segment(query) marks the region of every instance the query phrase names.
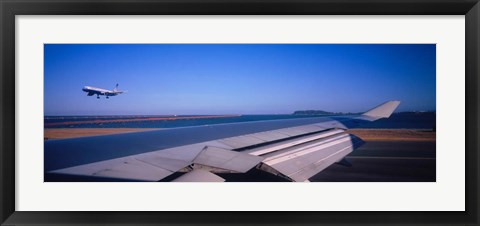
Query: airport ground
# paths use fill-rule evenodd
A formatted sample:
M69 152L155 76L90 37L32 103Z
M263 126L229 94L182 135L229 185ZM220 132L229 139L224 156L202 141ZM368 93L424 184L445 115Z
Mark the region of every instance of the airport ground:
M367 142L361 147L349 154L346 158L351 164L351 166L347 166L335 164L311 178L310 181L321 182L436 182L436 132L425 130L403 129L355 129L348 131ZM49 128L44 130L44 139L61 139L86 136L90 136L143 131L152 129L128 128L69 128L51 129ZM261 177L254 181L264 181Z
M324 182L436 182L436 145L435 141L369 141L346 157L347 161L351 163L350 167L334 164L310 179L311 181Z

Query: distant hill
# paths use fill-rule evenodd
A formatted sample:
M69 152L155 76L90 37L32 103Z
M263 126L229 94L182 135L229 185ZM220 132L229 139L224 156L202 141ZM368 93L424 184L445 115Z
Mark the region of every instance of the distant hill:
M331 112L320 110L298 110L293 113L293 115L346 115L357 114L355 113L351 113L335 112Z

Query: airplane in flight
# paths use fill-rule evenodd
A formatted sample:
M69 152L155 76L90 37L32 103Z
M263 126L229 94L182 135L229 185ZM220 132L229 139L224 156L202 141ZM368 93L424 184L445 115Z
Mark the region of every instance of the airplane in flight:
M118 90L118 84L116 84L116 86L113 90L109 90L93 87L89 86L85 86L81 89L85 92L87 92L87 95L90 96L97 95L97 99L101 98L100 97L100 95L105 95L108 100L109 96L116 96L116 95L125 93L127 91L122 91Z
M149 181L172 182L200 182L251 181L252 175L267 175L284 181L305 182L331 165L336 163L348 166L349 162L344 157L364 143L360 138L346 132L347 129L357 127L362 123L390 117L401 101L389 101L361 114L257 121L175 128L129 133L57 140L48 140L44 142L44 176L46 182L53 181ZM240 177L243 175L250 175L250 177Z

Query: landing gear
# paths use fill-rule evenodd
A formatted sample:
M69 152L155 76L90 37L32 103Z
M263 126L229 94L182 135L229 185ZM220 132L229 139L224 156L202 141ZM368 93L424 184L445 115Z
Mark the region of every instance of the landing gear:
M106 96L106 99L109 99L109 96Z
M99 95L97 95L97 99L100 99Z

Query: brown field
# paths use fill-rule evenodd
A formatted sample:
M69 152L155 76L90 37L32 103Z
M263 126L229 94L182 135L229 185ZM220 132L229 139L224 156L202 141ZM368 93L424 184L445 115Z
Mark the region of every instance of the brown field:
M103 135L123 133L134 132L138 132L151 130L153 129L141 128L45 128L44 131L44 140L53 139L58 139L73 138L89 136Z
M407 129L353 129L346 131L352 134L357 136L366 141L436 141L436 132L432 131L421 130Z

